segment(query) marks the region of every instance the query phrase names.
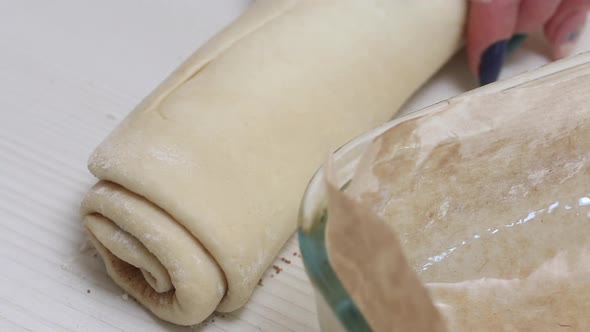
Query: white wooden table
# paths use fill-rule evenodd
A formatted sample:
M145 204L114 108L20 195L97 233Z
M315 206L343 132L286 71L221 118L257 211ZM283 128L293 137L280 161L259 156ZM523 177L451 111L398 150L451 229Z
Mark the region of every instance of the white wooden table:
M99 259L93 256L92 250L79 250L86 240L78 216L79 201L95 181L86 169L86 160L92 150L134 106L189 54L249 6L249 0L54 0L0 1L0 331L187 331L191 329L161 322L127 297L109 280ZM271 268L246 307L230 315L216 315L194 329L209 331L257 330L270 331L309 331L318 330L311 288L303 269L296 241L292 238L275 263L284 270L278 274ZM405 106L404 112L415 110L472 88L475 82L466 70L462 54L458 56ZM532 38L511 57L503 73L503 78L548 62L543 53L547 46L538 38ZM586 30L576 51L590 50L590 33ZM290 264L281 261L280 256L290 260Z

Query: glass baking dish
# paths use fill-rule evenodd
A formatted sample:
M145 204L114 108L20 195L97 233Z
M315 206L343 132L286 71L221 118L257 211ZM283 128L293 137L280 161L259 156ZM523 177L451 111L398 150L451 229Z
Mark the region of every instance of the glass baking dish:
M327 218L327 207L324 171L322 167L315 174L308 185L299 212L299 226L298 233L299 243L305 267L314 287L319 320L322 331L371 331L369 326L340 282L336 274L330 265L324 240L324 234ZM356 138L343 146L333 154L333 163L337 184L344 189L351 179L362 154L374 138L403 121L410 119L424 112L420 111L387 123ZM435 106L442 106L442 103Z
M325 230L327 219L327 207L324 169L320 168L310 181L306 190L300 207L298 236L304 264L315 291L318 315L322 331L371 331L371 328L345 289L330 264L325 243ZM481 94L497 92L520 86L531 86L544 80L546 76L551 75L566 79L575 75L580 75L582 70L586 74L590 74L589 66L580 69L580 65L590 64L590 52L589 52L544 66L509 79L485 86L391 121L361 135L339 148L332 156L336 184L343 190L351 180L360 159L364 152L374 139L384 132L405 121L444 109L456 99L473 94Z

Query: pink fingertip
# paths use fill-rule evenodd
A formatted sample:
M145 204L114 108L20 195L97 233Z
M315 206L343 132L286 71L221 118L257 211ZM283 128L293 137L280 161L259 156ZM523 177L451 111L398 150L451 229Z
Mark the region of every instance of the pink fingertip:
M552 56L554 60L560 59L571 55L576 46L580 35L585 25L586 19L586 13L578 13L565 20L564 19L562 24L557 28L552 41L553 45L553 52Z

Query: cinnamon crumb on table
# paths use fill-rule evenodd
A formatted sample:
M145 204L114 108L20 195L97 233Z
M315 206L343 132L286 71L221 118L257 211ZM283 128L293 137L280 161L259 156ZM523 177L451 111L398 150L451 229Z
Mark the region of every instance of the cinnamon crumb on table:
M274 265L272 266L276 273L277 274L279 274L282 270L283 269L275 265Z

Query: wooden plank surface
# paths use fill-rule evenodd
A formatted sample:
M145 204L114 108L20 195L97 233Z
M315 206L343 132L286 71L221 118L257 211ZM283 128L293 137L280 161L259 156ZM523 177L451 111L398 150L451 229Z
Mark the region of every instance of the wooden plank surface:
M92 150L136 104L188 55L245 9L251 2L246 0L129 0L125 1L55 0L0 1L0 228L0 331L188 331L192 329L163 323L127 297L107 277L101 262L89 248L84 250L85 240L78 214L80 200L95 180L86 169L86 160ZM318 329L311 287L305 274L295 239L291 239L277 259L276 265L284 270L278 274L271 268L247 305L235 313L215 316L193 329L207 331L313 331ZM422 107L474 87L473 80L465 70L462 57L458 57L406 106L406 111ZM548 62L541 52L543 43L530 43L530 48L517 51L503 75L507 76ZM585 32L579 51L590 49L590 34ZM290 260L290 264L280 260L281 256Z

